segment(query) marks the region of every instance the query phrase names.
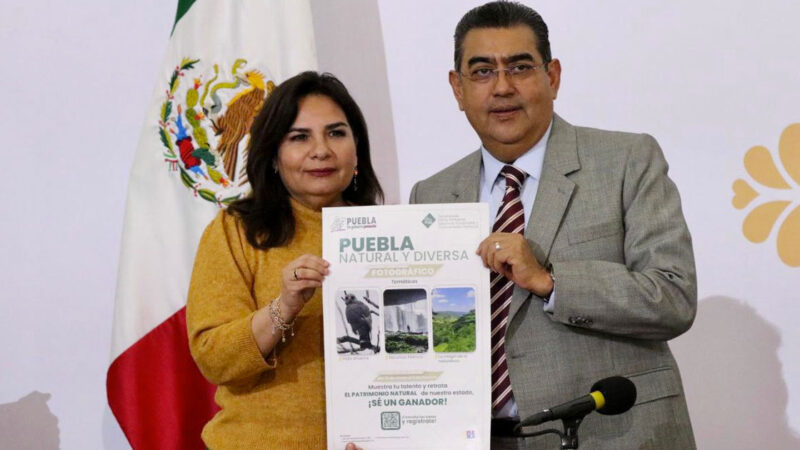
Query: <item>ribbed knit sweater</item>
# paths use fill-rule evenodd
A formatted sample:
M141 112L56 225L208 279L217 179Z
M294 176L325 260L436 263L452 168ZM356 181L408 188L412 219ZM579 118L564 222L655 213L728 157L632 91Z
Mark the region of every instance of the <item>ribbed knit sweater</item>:
M209 449L308 449L325 448L325 399L324 386L321 295L319 288L296 318L294 338L287 334L285 343L279 341L274 352L267 358L262 357L251 331L251 321L255 311L268 305L281 293L281 269L288 263L303 254L321 255L321 214L292 201L296 230L293 239L285 246L264 250L255 249L247 242L242 224L237 218L223 211L207 227L199 245L192 276L187 305L187 325L191 352L203 375L218 387L215 399L221 409L203 429L202 437Z

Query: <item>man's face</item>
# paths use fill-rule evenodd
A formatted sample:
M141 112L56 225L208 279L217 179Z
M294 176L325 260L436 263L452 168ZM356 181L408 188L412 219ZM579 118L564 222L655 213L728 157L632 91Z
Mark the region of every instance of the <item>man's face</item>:
M512 162L529 149L542 137L552 119L553 105L560 83L560 64L558 60L552 60L545 71L533 31L524 25L507 28L478 28L470 30L465 36L462 47L463 51L460 73L451 70L449 80L459 106L489 152L498 159L505 162ZM511 76L502 70L488 80L477 81L470 78L470 74L488 73L493 69L520 69L524 74ZM530 65L536 68L530 71Z

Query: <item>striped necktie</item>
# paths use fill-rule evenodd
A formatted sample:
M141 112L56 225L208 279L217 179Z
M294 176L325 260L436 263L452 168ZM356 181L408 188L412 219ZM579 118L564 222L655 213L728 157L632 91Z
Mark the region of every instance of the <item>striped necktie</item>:
M492 411L498 411L513 397L506 360L505 349L505 338L509 309L513 291L514 283L496 272L491 272L491 336L492 352L491 356L492 368ZM507 165L499 172L505 177L506 183L505 193L497 214L492 232L517 233L522 233L524 229L524 212L520 196L521 187L527 174L513 166Z

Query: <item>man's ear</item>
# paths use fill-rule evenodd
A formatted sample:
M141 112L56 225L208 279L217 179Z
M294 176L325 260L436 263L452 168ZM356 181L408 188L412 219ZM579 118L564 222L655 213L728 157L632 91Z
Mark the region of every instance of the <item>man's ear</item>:
M451 70L449 73L449 82L453 91L454 96L457 101L460 110L464 112L463 101L463 87L462 83L461 78L457 72Z
M552 93L554 101L557 98L557 94L560 86L561 68L560 61L557 59L552 59L548 64L548 69L547 73L549 78L549 83Z

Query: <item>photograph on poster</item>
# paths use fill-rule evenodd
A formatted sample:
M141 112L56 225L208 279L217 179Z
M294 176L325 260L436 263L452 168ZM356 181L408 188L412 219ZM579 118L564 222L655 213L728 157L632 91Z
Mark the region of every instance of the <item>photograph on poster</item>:
M425 289L390 289L385 291L383 296L385 339L386 353L424 353L428 351L429 317L428 313L427 296Z
M337 353L342 354L365 355L373 355L380 352L380 334L379 305L370 299L376 299L378 295L377 290L337 290L336 298L337 320L336 319Z
M475 321L475 290L470 287L443 287L433 289L431 293L432 305L433 347L435 352L442 353L473 352L476 348Z

